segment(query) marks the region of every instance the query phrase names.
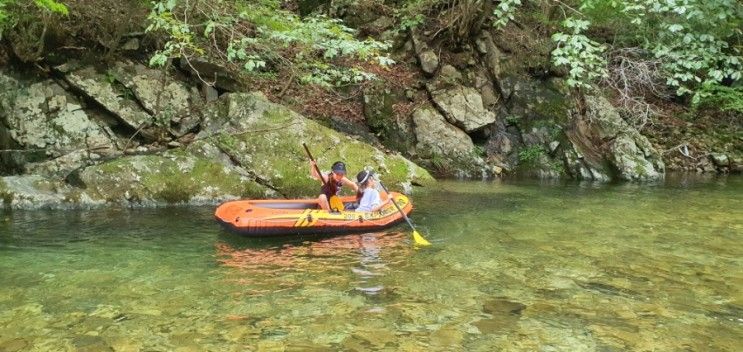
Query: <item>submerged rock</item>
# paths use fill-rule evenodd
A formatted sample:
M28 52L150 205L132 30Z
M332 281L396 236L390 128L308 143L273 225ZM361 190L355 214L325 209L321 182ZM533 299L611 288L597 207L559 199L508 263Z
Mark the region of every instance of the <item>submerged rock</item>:
M526 309L526 305L501 298L497 298L488 301L483 304L483 312L490 315L491 318L477 321L473 323L482 333L498 333L517 328L517 324L523 310Z
M26 350L28 346L29 348L29 343L26 339L20 338L13 338L0 343L0 351L13 352Z

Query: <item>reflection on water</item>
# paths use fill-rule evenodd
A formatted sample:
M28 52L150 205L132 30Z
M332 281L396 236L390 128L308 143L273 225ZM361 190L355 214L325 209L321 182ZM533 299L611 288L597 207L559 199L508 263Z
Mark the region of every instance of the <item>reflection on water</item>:
M248 278L257 277L273 276L278 272L316 273L320 274L334 269L343 271L349 269L355 276L355 290L369 296L375 296L385 291L384 287L377 278L386 274L390 270L388 265L396 262L395 258L403 257L412 250L405 234L398 232L381 232L340 236L313 241L285 244L263 248L256 248L248 244L234 246L222 241L216 244L218 262L223 266L238 269L236 282L244 284L251 282ZM277 291L266 290L259 293L272 293Z
M743 178L705 179L681 178L650 185L518 181L490 183L445 182L416 194L413 219L435 246L420 250L411 248L408 228L400 227L398 231L322 238L242 238L221 231L212 219L210 208L181 208L142 210L102 210L82 212L15 212L0 215L0 351L179 351L370 350L409 351L435 350L600 351L649 350L738 351L743 337L743 216Z

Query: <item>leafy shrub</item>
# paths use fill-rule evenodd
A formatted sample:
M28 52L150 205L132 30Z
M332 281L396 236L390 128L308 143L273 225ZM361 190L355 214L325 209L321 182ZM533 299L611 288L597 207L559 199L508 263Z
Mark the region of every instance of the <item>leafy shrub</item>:
M582 34L588 27L590 22L583 20L572 18L568 18L563 22L563 26L572 32L566 33L560 32L553 34L552 39L558 46L552 51L552 61L555 66L568 66L569 69L568 74L567 84L572 87L590 88L592 83L598 79L607 76L606 67L606 61L602 55L606 47L590 39Z
M320 16L300 17L281 8L281 2L272 0L247 1L194 1L189 8L175 0L154 2L147 31L165 34L166 41L162 48L151 57L150 64L154 66L164 66L169 59L179 57L188 60L201 57L239 67L245 72L263 72L273 70L289 69L300 77L300 81L328 86L348 84L374 77L353 66L354 60L369 61L385 66L394 62L383 53L389 48L388 44L369 39L360 40L355 37L356 32L338 20Z
M743 116L743 87L730 87L714 84L706 84L695 96L692 102L692 106L696 108L712 108L721 110L727 112L732 112L740 114Z
M8 40L16 56L27 62L36 61L43 55L45 42L49 28L59 16L66 16L69 12L67 7L62 3L55 0L0 0L0 40L4 37Z
M546 153L544 147L537 145L533 145L522 149L518 152L518 158L521 163L528 164L535 163L540 157Z

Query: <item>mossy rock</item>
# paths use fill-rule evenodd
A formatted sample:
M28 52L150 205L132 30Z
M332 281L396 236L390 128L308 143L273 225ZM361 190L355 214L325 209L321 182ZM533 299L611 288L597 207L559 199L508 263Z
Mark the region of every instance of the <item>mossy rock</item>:
M283 106L272 103L259 93L231 94L216 108L229 115L211 119L209 123L218 123L222 126L208 126L207 129L225 131L222 133L208 136L209 142L214 144L241 167L265 182L278 192L287 197L312 196L318 193L319 183L310 177L310 169L307 156L302 146L303 141L309 146L321 169L328 170L334 161L341 160L345 162L351 177L365 167L370 167L380 173L381 179L391 186L413 183L420 184L428 184L434 180L428 172L399 155L388 155L373 146L332 130L302 116Z
M1 177L0 179L0 205L5 208L10 207L11 204L13 199L13 194L9 191L5 182Z
M509 110L513 120L522 130L527 131L534 127L551 126L564 126L569 122L572 114L573 106L569 91L562 80L556 79L540 80L517 74L512 74L508 76L513 94L509 102Z
M345 160L352 176L367 165L380 172L382 180L390 184L429 183L433 180L427 172L403 157L386 155L378 149L309 120L280 105L273 104L260 94L231 94L208 108L205 126L197 141L186 147L173 149L160 155L129 156L86 168L77 177L89 196L106 202L143 205L195 203L212 203L219 200L238 198L297 197L317 195L319 183L310 177L309 163L301 144L304 140L313 150L321 168L328 168L335 160Z
M413 118L417 142L416 149L416 157L424 162L439 175L448 177L452 176L466 178L482 177L484 173L486 176L488 172L481 157L478 153L482 148L476 147L469 136L462 130L446 121L446 119L431 106L425 106L414 111Z
M248 178L241 175L220 162L196 157L183 150L177 150L160 155L149 155L125 157L99 165L86 168L80 174L80 180L85 187L88 194L92 197L115 203L147 204L212 203L216 201L241 197L261 197L265 195L265 188Z
M377 135L382 143L388 148L402 152L410 150L414 146L415 138L413 132L411 116L399 116L392 107L396 104L406 102L405 93L399 89L392 89L387 87L382 82L378 82L365 90L363 99L364 105L364 115L366 120L366 124L370 127L371 131Z
M0 178L0 203L4 208L13 209L67 209L80 207L83 202L87 206L91 204L84 196L77 199L67 196L74 189L59 180L46 178L40 175L17 175Z

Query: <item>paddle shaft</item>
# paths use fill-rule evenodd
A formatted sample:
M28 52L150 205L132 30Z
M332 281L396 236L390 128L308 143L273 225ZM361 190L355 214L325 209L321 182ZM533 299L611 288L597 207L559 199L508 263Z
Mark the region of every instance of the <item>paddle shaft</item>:
M390 198L391 201L396 208L401 214L411 228L415 231L417 231L412 223L407 216L403 211L396 203L394 199L388 190L381 181L378 181L380 185Z
M314 166L315 170L320 178L321 181L324 187L327 187L327 184L319 168L315 163ZM315 162L315 159L313 157L309 149L305 143L302 144L305 150L311 161Z

